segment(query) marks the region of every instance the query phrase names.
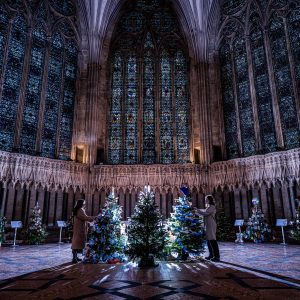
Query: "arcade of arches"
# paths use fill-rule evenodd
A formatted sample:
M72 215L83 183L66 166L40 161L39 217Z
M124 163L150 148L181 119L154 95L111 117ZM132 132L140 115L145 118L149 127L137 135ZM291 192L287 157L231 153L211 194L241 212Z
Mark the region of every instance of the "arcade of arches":
M230 218L248 218L251 211L251 198L260 197L263 212L272 224L276 218L293 218L295 213L294 198L300 191L300 2L293 0L235 0L165 0L103 1L81 0L8 0L0 2L0 212L9 220L28 220L29 209L38 201L42 211L44 223L52 227L56 220L69 218L76 198L85 197L89 214L95 215L111 188L115 187L126 218L130 216L140 190L148 183L155 192L155 198L164 215L168 217L181 184L189 185L194 206L203 207L204 194L212 193Z

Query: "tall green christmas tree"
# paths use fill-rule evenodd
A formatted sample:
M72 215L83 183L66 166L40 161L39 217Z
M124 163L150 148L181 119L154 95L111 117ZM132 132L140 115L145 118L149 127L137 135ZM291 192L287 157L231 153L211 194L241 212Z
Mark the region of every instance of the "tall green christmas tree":
M216 218L217 226L217 240L220 241L227 241L234 240L235 238L235 231L231 221L230 218L227 217L223 208L221 208L217 210Z
M38 203L31 210L31 214L30 216L29 223L26 230L26 237L29 244L33 244L36 245L40 244L44 242L47 236L46 227L42 223L41 211L39 206Z
M247 225L246 230L244 236L246 239L251 240L256 243L259 243L271 239L271 230L269 227L259 206L259 198L255 198L251 200L253 205L252 212L252 216L251 216L246 224Z
M103 209L100 209L99 213L97 217L90 233L88 242L89 248L89 252L85 259L93 263L97 263L101 262L106 263L115 263L124 261L124 238L121 234L121 217L122 209L118 203L118 198L114 195L114 188L107 198Z
M175 255L176 258L180 260L186 260L189 256L194 255L201 255L204 251L204 224L202 216L196 217L194 215L190 200L187 196L189 190L184 186L181 190L182 194L177 201L177 205L173 206L174 211L168 221L168 226L170 230L170 237L169 242L167 248L169 253Z
M0 216L0 247L1 245L5 240L5 232L6 218L4 216Z
M163 256L163 252L166 240L166 231L164 227L162 216L158 210L153 192L150 191L150 186L146 186L143 192L140 193L139 198L128 226L128 243L126 249L126 253L131 260L140 259L139 263L139 267L153 267L157 265L154 260L155 257L159 258Z
M289 236L292 240L296 242L300 242L300 198L299 196L296 200L295 198L296 216L291 222L290 225L291 225L291 229L289 235Z

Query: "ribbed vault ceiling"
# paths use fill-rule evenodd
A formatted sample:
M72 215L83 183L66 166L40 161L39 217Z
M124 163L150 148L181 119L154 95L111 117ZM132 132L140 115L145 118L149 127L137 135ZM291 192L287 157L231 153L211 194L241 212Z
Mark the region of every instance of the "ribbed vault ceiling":
M217 0L171 0L174 4L175 9L190 45L192 45L194 56L200 58L205 56L207 33L209 25L209 16L211 15L212 11L217 9ZM90 53L94 58L99 57L107 33L111 25L118 15L119 10L126 0L82 0L80 4L82 10L84 10L84 17L85 23L89 37Z

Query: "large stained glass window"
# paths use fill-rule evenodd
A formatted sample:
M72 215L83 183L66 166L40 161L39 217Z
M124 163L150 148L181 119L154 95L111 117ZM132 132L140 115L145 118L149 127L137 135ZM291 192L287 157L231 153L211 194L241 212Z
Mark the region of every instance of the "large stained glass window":
M122 153L123 155L122 141L123 123L121 118L122 114L123 90L123 80L122 82L123 74L123 59L120 52L116 52L112 60L113 67L112 68L111 99L110 112L110 123L109 146L109 153L110 162L116 164L120 164L123 160Z
M20 91L20 87L22 80L24 61L28 31L27 23L22 16L17 16L13 19L8 48L8 55L6 64L3 69L3 87L0 103L0 149L7 151L11 151L14 146L14 139L19 100Z
M23 116L21 133L20 146L20 152L33 155L35 154L36 144L36 136L39 117L40 101L41 93L41 89L43 78L45 59L45 51L47 39L46 34L42 27L38 27L33 30L32 39L31 53L28 76L27 81L26 91L23 110Z
M0 123L0 150L12 151L12 150L31 155L40 155L52 158L69 159L71 148L76 76L77 70L77 44L71 22L75 22L75 6L73 0L53 1L36 0L32 1L19 0L17 1L8 1L0 5L0 85ZM30 17L25 16L30 11ZM50 28L44 28L46 23ZM18 9L19 15L14 14Z
M155 108L155 59L153 51L154 46L150 32L147 32L146 39L144 45L145 55L144 53L143 71L144 69L143 78L143 148L142 146L143 151L142 162L145 163L152 164L156 162L155 139L155 115L156 117Z
M277 17L273 17L270 23L269 34L272 57L277 92L281 121L284 144L285 148L290 149L299 147L300 143L300 134L294 95L292 79L290 69L289 60L284 27L283 21Z
M78 51L76 42L72 40L66 44L64 56L63 85L63 92L61 110L60 120L59 137L59 145L58 158L62 159L66 159L70 158L71 152L72 139L73 121L73 114L75 99L76 84L77 68L77 55Z
M55 33L51 40L50 52L48 68L48 79L45 100L44 124L42 132L41 151L41 155L46 157L53 158L56 156L57 132L58 121L59 111L59 105L61 97L61 90L62 74L64 54L64 42L62 37L59 33Z
M256 146L254 126L252 106L251 98L250 93L250 86L248 72L248 64L245 41L244 38L238 37L234 42L234 56L236 79L236 85L239 110L240 122L241 137L242 145L242 152L243 156L247 156L252 155L256 153Z
M227 158L235 158L239 156L239 151L237 131L237 122L235 102L233 82L232 80L233 76L232 58L230 46L228 43L224 43L220 49L221 80L222 88L224 112L225 137Z
M161 66L160 75L160 135L161 163L172 163L174 159L173 134L173 123L172 88L172 67L170 55L164 50L161 55L160 62L160 68Z
M274 123L274 118L272 100L271 92L269 82L269 77L266 57L264 43L264 39L262 30L257 26L253 26L251 32L250 36L252 59L254 76L256 96L258 115L260 131L260 139L261 141L262 153L266 153L271 152L276 150L277 144L275 128Z
M111 90L109 123L108 152L108 162L114 164L131 164L142 163L146 164L161 163L165 164L176 163L185 163L189 161L189 107L188 62L185 52L185 48L182 43L183 39L176 19L170 8L165 6L162 2L155 0L148 1L138 0L131 7L132 11L125 12L116 29L112 43L111 70Z
M240 1L224 0L222 4L221 30L220 35L221 41L219 50L224 113L225 143L228 158L232 158L270 152L284 149L292 149L300 146L299 118L299 105L297 105L300 95L299 85L300 81L300 5L283 0ZM264 24L270 24L264 30ZM298 82L292 82L294 77ZM240 143L234 142L240 138Z

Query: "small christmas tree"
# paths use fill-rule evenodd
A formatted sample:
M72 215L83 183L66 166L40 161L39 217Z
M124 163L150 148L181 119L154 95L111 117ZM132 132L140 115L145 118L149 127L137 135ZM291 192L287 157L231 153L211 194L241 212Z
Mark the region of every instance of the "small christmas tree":
M297 242L300 242L300 198L299 196L296 200L295 198L296 215L295 219L291 221L290 226L291 224L291 228L289 236L291 239Z
M41 211L38 202L32 210L31 208L31 213L29 223L26 232L26 236L29 243L30 244L38 245L39 244L43 243L47 235L46 229L44 225L42 224Z
M107 198L103 209L101 209L96 219L89 236L89 243L88 241L89 252L87 256L86 254L86 259L90 260L93 263L104 262L115 263L124 261L124 238L121 234L121 218L122 208L118 204L118 199L115 195L113 190Z
M251 200L253 205L252 211L252 215L246 225L247 225L246 230L244 235L246 239L251 240L256 243L261 242L268 240L270 240L271 234L271 230L268 225L264 218L264 215L259 207L259 201L258 197Z
M3 216L1 216L0 219L0 247L1 245L5 240L5 232L6 218Z
M177 205L173 206L174 212L175 213L171 213L171 217L169 218L168 225L170 229L170 239L167 247L170 254L175 253L177 259L181 260L185 260L191 255L199 255L204 252L204 224L202 215L196 218L193 213L193 209L191 205L190 199L187 197L188 189L185 187L181 188L182 196L177 199Z
M126 249L126 254L133 260L140 258L139 267L155 267L154 257L159 258L163 256L163 252L166 240L166 231L163 223L162 216L158 210L154 198L154 194L150 190L150 186L146 186L143 192L140 193L138 202L135 208L128 227L128 243Z
M223 208L219 208L216 215L217 229L217 240L220 241L227 241L234 240L235 238L235 231L232 225L230 218L227 217Z

